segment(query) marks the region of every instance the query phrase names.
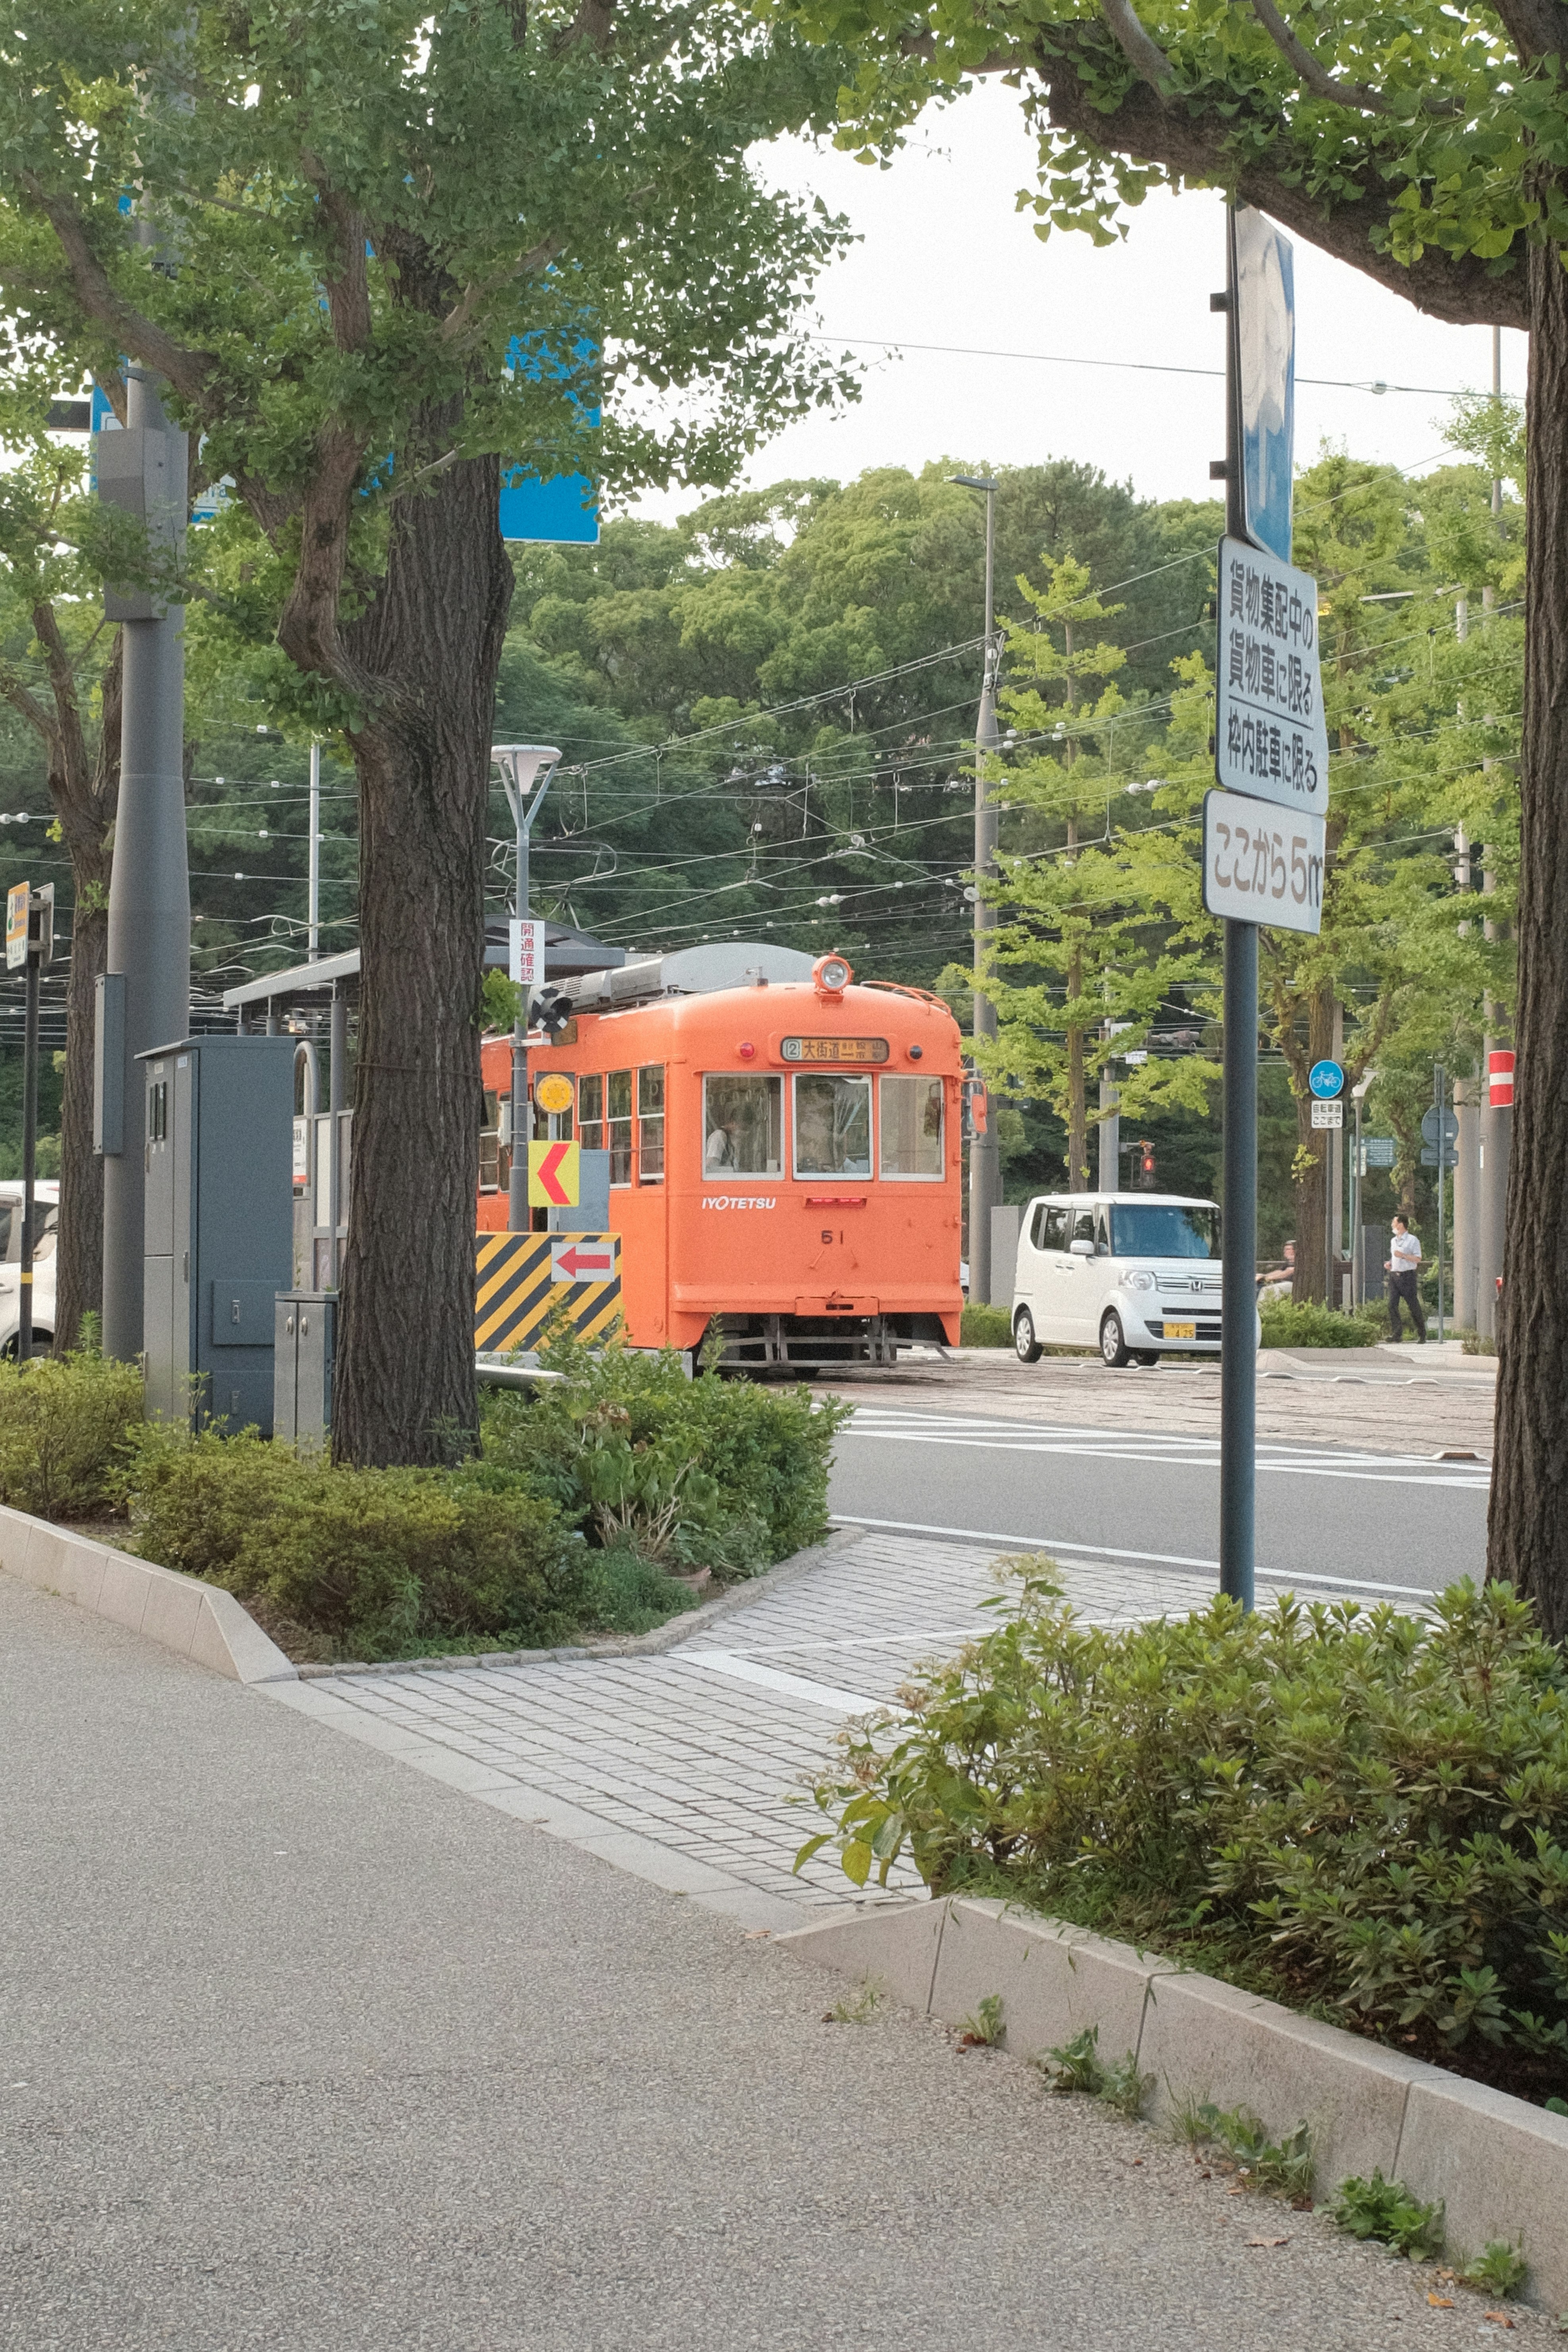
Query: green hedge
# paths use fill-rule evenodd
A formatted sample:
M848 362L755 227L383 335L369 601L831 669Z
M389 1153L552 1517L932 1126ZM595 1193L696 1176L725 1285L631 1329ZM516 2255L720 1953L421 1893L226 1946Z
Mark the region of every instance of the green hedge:
M58 1359L40 1357L22 1365L14 1359L0 1359L0 1502L44 1517L69 1519L106 1513L116 1507L121 1445L142 1415L142 1384L139 1368L107 1360L89 1349Z
M140 1372L91 1353L0 1369L0 1499L49 1517L120 1510L131 1518L130 1546L143 1557L223 1585L246 1601L297 1656L376 1659L478 1647L548 1647L586 1631L642 1632L696 1602L678 1576L706 1567L719 1581L752 1575L823 1532L833 1437L848 1408L813 1402L809 1392L683 1374L677 1360L609 1349L595 1356L568 1338L548 1358L564 1377L531 1396L503 1391L486 1400L478 1455L448 1470L347 1470L244 1433L143 1422Z
M1374 1304L1364 1305L1350 1314L1337 1313L1320 1303L1280 1300L1265 1303L1260 1309L1263 1346L1288 1348L1316 1347L1341 1348L1364 1348L1381 1343L1389 1337L1387 1310Z
M1509 1586L1457 1585L1440 1598L1432 1625L1394 1611L1282 1600L1247 1617L1225 1599L1189 1617L1121 1631L1080 1624L1039 1557L1012 1563L1023 1590L1010 1618L924 1682L913 1714L846 1735L846 1766L816 1788L848 1876L860 1885L907 1849L933 1889L1008 1892L1054 1915L1171 1953L1395 2043L1540 2098L1568 2092L1568 1663Z
M988 1348L1007 1348L1012 1346L1011 1320L1007 1310L980 1302L971 1302L964 1305L962 1319L961 1343L963 1347Z

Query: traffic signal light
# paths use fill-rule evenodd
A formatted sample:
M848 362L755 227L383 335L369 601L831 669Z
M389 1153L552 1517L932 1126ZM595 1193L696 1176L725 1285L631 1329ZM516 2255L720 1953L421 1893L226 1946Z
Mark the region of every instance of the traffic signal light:
M1153 1189L1156 1181L1155 1158L1152 1145L1147 1139L1140 1141L1136 1149L1137 1183L1140 1189Z

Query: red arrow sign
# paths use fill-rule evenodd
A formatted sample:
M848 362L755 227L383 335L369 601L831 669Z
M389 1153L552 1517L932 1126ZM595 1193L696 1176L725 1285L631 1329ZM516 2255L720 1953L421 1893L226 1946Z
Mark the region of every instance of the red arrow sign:
M569 1242L553 1244L552 1250L552 1278L574 1280L595 1276L607 1278L614 1275L615 1259L613 1247L607 1244Z

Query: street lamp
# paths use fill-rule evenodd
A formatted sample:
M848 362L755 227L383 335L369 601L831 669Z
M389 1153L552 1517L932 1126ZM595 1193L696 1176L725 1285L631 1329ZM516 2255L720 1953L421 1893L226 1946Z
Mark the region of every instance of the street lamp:
M989 477L952 476L948 481L985 495L984 625L983 675L975 741L974 863L978 887L994 869L998 829L995 805L988 789L989 771L1000 750L994 700L997 652L994 626L994 497L1000 484ZM988 1304L992 1301L991 1212L1000 1200L1000 1160L996 1123L993 1118L971 1143L970 1176L969 1299ZM976 1040L996 1035L995 1010L981 994L986 933L995 927L995 909L985 902L983 887L976 887L973 908L975 986L972 1031Z
M557 747L518 744L492 745L491 760L500 770L515 827L517 865L512 938L521 940L521 925L528 920L530 905L530 849L531 828L562 754ZM530 993L526 982L514 1024L512 1049L509 1229L514 1232L530 1230L528 1187L530 1123L528 1114L526 1033ZM542 951L535 982L542 984L544 974ZM533 788L542 768L543 779Z

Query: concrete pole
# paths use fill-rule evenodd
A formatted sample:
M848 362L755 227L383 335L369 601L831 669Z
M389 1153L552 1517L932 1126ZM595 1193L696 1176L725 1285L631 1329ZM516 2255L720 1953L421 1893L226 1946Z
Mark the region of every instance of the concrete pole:
M1344 1157L1347 1137L1342 1129L1325 1131L1330 1149L1330 1225L1328 1263L1325 1269L1327 1303L1331 1310L1339 1311L1342 1305L1340 1262L1344 1246ZM1334 1060L1343 1066L1343 1006L1336 1000L1333 1010L1331 1053Z
M1100 1106L1101 1116L1099 1125L1099 1187L1103 1193L1120 1191L1120 1091L1107 1070L1101 1074L1100 1081ZM1114 1033L1108 1021L1103 1033L1108 1038Z
M1481 1337L1495 1339L1497 1334L1497 1279L1504 1268L1508 1175L1512 1118L1511 1108L1491 1108L1486 1076L1492 1050L1508 1045L1509 1038L1498 1030L1496 1002L1489 996L1486 1002L1481 1106L1479 1112L1479 1191L1476 1328ZM1495 876L1489 868L1483 877L1483 895L1495 891ZM1483 934L1489 940L1498 937L1497 926L1487 920Z
M973 947L976 981L972 1033L977 1041L995 1038L997 1026L994 1007L980 994L979 984L997 913L984 899L984 878L994 872L999 824L989 776L1000 749L994 699L997 651L994 635L994 482L984 485L986 506L984 674L975 739L976 780L973 859L977 878L973 929ZM976 1135L970 1149L969 1297L972 1301L992 1303L991 1211L1001 1200L999 1141L994 1106L984 1135Z
M124 980L123 1149L104 1154L103 1350L113 1359L134 1360L143 1345L144 1087L138 1054L186 1037L190 1020L190 907L184 779L184 611L139 590L106 593L105 618L121 621L123 632L123 692L121 777L107 924L107 971ZM154 545L176 552L183 544L187 497L187 437L166 419L154 385L134 368L129 371L126 430L100 436L100 486L104 491L107 457L116 482L132 492L119 500L142 515Z
M1479 1103L1485 1096L1484 1067L1480 1080L1455 1077L1452 1103L1458 1124L1453 1186L1454 1322L1457 1329L1477 1328L1477 1310L1480 1140ZM1459 826L1455 833L1455 880L1461 896L1469 892L1473 877L1467 828ZM1459 635L1465 635L1468 614L1461 599ZM1471 925L1465 919L1458 925L1459 937L1468 936Z

